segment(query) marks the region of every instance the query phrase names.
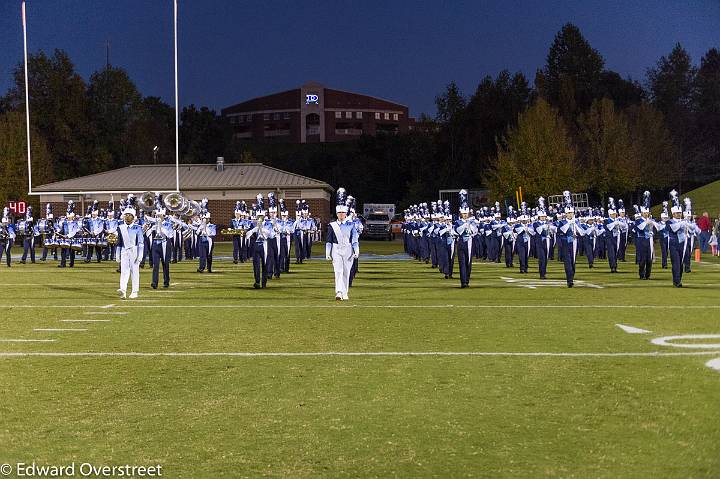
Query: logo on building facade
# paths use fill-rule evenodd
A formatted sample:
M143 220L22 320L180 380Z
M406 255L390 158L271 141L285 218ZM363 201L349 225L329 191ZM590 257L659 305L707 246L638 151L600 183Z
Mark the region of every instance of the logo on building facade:
M315 105L319 105L319 96L316 94L306 94L306 105L315 104Z

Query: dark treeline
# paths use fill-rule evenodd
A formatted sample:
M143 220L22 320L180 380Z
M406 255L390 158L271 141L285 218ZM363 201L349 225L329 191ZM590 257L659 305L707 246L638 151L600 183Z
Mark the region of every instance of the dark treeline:
M527 198L556 193L566 188L588 192L600 201L608 195L632 195L643 189L661 191L673 186L684 190L720 178L720 53L713 47L695 64L680 44L649 68L643 83L606 69L604 59L572 24L565 24L557 34L549 50L544 67L538 69L532 83L521 73L504 72L481 79L475 91L466 97L453 81L436 98L437 111L433 118L421 116L416 129L408 134L362 137L356 141L334 144L252 144L233 138L231 125L212 109L191 105L181 110L180 153L182 163L211 163L220 155L228 162L259 162L349 188L360 201L407 203L432 199L441 188L489 188L497 199L514 197L515 188L522 186ZM124 69L108 65L83 80L64 51L56 50L51 56L40 51L29 58L29 75L35 185L133 164L174 162L174 109L159 98L142 96ZM24 74L20 63L15 71L15 85L0 100L0 173L9 180L0 185L0 202L23 196L27 179L25 168ZM153 146L159 145L157 157L153 157Z

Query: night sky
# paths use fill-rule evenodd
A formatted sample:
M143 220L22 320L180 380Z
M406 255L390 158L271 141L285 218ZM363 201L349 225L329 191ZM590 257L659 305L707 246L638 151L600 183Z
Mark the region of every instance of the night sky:
M408 105L412 116L435 112L434 97L453 79L468 96L485 74L495 75L504 68L525 73L532 82L536 68L543 66L552 38L565 22L573 22L606 60L606 68L644 82L645 71L679 42L689 51L695 64L710 47L720 47L720 0L586 1L448 1L444 2L386 1L296 1L180 0L179 5L180 105L193 103L217 109L260 95L294 88L312 79L329 87L377 96ZM172 0L28 0L29 50L65 49L84 78L105 65L106 42L110 41L110 62L127 70L143 95L156 95L173 104L172 37ZM21 0L0 0L0 93L11 85L11 70L22 58Z

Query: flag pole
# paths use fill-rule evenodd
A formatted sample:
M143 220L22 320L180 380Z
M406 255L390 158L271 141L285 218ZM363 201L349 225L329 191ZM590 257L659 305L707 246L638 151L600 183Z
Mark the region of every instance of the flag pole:
M25 92L26 125L27 145L28 182L28 194L32 194L32 181L31 158L30 118L29 99L29 89L28 66L27 32L26 21L26 2L23 0L21 5L22 13L23 38L24 46L24 70Z

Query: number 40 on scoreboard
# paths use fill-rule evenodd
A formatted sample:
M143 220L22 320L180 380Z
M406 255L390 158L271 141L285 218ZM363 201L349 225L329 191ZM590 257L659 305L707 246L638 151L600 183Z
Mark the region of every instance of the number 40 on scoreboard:
M22 215L26 213L26 202L22 201L8 201L8 207L13 216Z

